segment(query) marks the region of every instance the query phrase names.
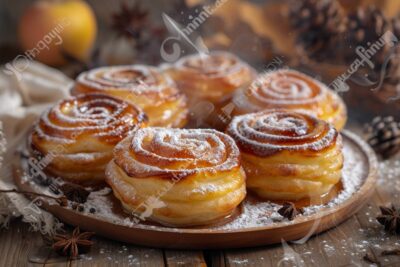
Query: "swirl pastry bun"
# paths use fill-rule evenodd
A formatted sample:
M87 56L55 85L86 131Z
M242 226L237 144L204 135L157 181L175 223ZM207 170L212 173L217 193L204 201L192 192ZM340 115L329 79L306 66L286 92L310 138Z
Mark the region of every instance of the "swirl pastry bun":
M229 114L225 114L224 107L229 104L234 91L239 88L244 88L250 85L250 84L256 76L256 71L247 64L234 55L226 52L213 52L208 55L190 55L182 58L171 67L167 69L168 74L174 79L178 86L188 97L189 105L193 114L197 124L201 123L198 119L203 119L205 124L218 127ZM212 109L204 110L205 103L210 103L213 105Z
M146 125L146 116L140 109L126 102L106 95L96 94L88 94L74 97L61 101L42 115L34 127L29 139L30 148L33 155L48 158L49 165L45 166L45 171L50 174L74 182L84 184L91 184L104 181L106 164L112 159L112 152L116 144L129 134Z
M301 199L319 197L330 191L332 187L340 181L343 163L342 146L342 138L333 126L306 113L281 110L272 110L235 117L227 128L227 133L234 138L242 154L242 163L247 175L247 187L261 197L266 199L275 200L295 201Z
M339 96L325 85L311 77L293 70L282 69L282 70L273 71L259 76L252 85L244 90L240 90L236 92L233 100L236 106L234 114L239 115L261 111L267 109L278 109L303 110L308 112L313 115L334 125L336 129L341 130L345 125L347 118L346 108L344 103Z
M114 149L114 159L109 163L106 173L106 180L113 190L114 194L121 202L125 210L143 219L148 219L165 225L179 227L194 225L202 225L212 223L231 214L246 196L245 181L245 174L240 164L240 153L233 139L223 133L214 130L200 129L142 128L124 140Z
M141 108L148 116L150 126L174 127L182 127L186 124L188 111L186 104L186 97L180 93L172 79L161 73L156 68L142 65L103 67L81 73L77 78L76 83L71 92L74 95L90 93L101 93L113 96L133 104Z

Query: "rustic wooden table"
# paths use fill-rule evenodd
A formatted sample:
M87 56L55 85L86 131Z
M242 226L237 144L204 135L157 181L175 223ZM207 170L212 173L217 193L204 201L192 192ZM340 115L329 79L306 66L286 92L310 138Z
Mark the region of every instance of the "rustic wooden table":
M283 243L279 245L244 249L207 251L192 251L157 249L128 245L99 237L95 237L95 244L90 253L83 255L78 260L70 261L59 257L44 245L40 234L29 231L29 226L17 220L12 222L9 229L5 229L0 232L0 266L165 266L319 266L368 266L372 265L363 259L366 253L372 253L379 261L382 266L400 266L400 256L382 256L381 252L386 249L400 249L400 236L391 235L384 232L382 227L375 220L380 205L399 204L400 186L400 155L399 157L380 163L380 175L375 192L369 204L365 206L353 217L337 227L319 235L311 238L303 244ZM362 128L358 127L351 129L358 131Z
M58 256L43 244L41 234L29 231L29 225L18 220L12 221L9 228L0 230L0 267L27 266L162 266L287 266L368 266L372 264L362 259L368 253L372 253L379 261L381 266L400 266L400 256L381 256L381 252L386 249L400 249L400 236L391 235L384 232L382 226L377 223L375 218L379 211L379 206L392 203L400 205L400 156L380 164L380 175L375 192L370 202L348 220L335 228L311 238L304 244L284 243L273 246L230 250L216 250L194 251L172 250L149 248L130 245L98 237L94 238L95 244L90 252L76 260L70 261ZM3 36L11 36L12 42L15 37L11 33L16 31L8 27L0 27ZM3 21L0 26L9 25L10 21ZM8 19L14 21L20 12L16 12L14 17ZM28 0L17 0L19 6ZM7 55L6 61L15 57ZM361 128L351 128L359 132ZM10 9L14 10L14 5L10 5ZM0 16L4 20L7 16ZM102 6L96 2L96 6ZM98 12L103 12L99 8Z

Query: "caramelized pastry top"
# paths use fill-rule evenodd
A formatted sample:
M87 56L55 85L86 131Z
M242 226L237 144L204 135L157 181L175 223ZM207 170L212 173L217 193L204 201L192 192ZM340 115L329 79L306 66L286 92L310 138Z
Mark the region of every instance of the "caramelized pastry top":
M263 112L249 114L235 117L227 129L227 133L234 138L241 150L251 154L263 157L270 156L281 151L302 151L306 153L315 153L321 152L336 145L336 140L338 136L338 132L333 127L333 126L306 113L283 110L268 110Z
M240 168L239 151L233 139L227 135L216 130L202 129L178 129L156 128L145 128L137 131L131 136L125 139L117 145L114 151L114 161L125 173L131 177L145 177L158 176L164 178L183 178L193 174L206 173L221 173L229 171L233 168Z
M131 65L127 66L103 67L81 73L78 77L76 86L73 90L73 94L77 93L96 92L103 92L112 93L116 96L124 96L126 92L134 94L132 95L147 95L152 96L151 101L156 105L158 100L163 102L167 99L176 97L179 93L173 81L167 76L159 72L157 68L143 65Z
M219 98L231 93L238 88L249 85L255 76L255 70L233 54L225 52L213 52L208 55L201 55L195 54L184 57L174 64L172 68L168 71L177 83L180 89L186 92L190 95L194 95L198 97L209 98L212 100L221 100Z
M320 82L308 76L293 70L283 69L266 73L259 76L247 89L237 91L234 100L239 114L244 114L252 112L256 112L267 109L279 109L302 110L306 110L315 116L334 124L337 129L341 129L344 125L346 120L346 109L343 102L337 94Z
M32 139L33 144L44 142L71 144L82 138L93 138L103 143L115 145L131 131L136 130L145 123L146 117L144 113L136 107L121 100L109 96L98 94L88 94L74 97L61 101L56 105L48 110L42 115L33 132Z
M186 56L176 63L176 67L181 68L187 71L199 74L205 75L211 78L217 78L230 75L241 72L246 71L243 69L247 66L241 60L232 54L224 52L214 52L209 55L194 55ZM232 82L240 83L240 80L235 80Z
M142 65L125 66L104 67L91 70L83 73L77 78L77 82L72 90L72 95L92 93L103 93L123 100L138 106L147 114L150 126L171 127L182 127L186 124L188 111L187 110L186 97L180 92L171 78L165 74L161 73L158 68Z
M315 80L298 72L290 70L280 70L265 75L259 79L250 87L246 90L250 90L248 93L252 98L256 104L265 105L263 104L280 105L308 105L320 101L324 96L326 94L324 86Z

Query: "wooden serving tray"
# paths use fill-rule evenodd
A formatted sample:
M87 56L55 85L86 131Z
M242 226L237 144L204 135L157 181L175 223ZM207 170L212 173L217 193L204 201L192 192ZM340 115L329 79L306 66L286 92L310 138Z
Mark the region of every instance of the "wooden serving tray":
M368 145L357 136L348 131L343 131L344 151L345 160L341 185L327 201L329 203L305 207L305 214L296 217L292 222L277 215L276 210L280 207L279 203L272 203L259 200L252 197L250 193L239 209L229 218L217 224L204 227L188 228L171 228L144 221L137 222L122 210L120 203L114 197L110 189L106 188L91 193L88 200L85 204L85 212L80 212L68 207L62 207L50 200L42 199L42 207L53 214L64 222L115 240L140 245L163 248L196 249L213 249L238 248L265 245L296 240L306 241L311 236L336 226L357 212L368 200L373 193L377 175L377 160L375 155ZM14 177L18 187L22 190L49 194L48 187L41 186L30 180L24 174L27 170L22 157L21 166L16 169ZM89 212L89 207L93 207L98 211L93 214Z

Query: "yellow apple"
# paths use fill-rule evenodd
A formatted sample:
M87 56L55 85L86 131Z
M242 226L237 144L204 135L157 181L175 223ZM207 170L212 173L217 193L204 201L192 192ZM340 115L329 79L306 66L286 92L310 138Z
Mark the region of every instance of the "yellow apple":
M46 64L56 66L63 65L66 61L63 55L63 51L68 54L80 60L85 61L89 55L93 47L95 41L97 30L96 20L93 12L89 5L80 0L38 0L26 10L21 18L19 26L19 35L22 48L25 50L25 54L28 58L41 61Z

